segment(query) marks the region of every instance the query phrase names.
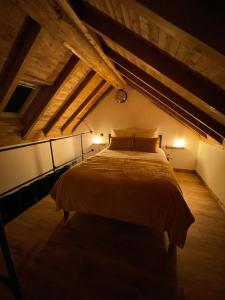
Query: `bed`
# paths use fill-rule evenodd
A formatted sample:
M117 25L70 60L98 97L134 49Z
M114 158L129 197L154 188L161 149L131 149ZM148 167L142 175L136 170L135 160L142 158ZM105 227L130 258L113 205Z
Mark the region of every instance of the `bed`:
M139 151L125 151L105 149L96 155L88 159L73 167L62 175L56 183L51 191L51 195L56 202L56 206L58 210L62 209L67 212L75 211L98 215L109 218L117 219L133 223L145 225L150 228L162 231L167 231L171 245L175 245L182 248L185 243L187 231L190 225L194 222L194 218L184 199L180 188L176 180L172 167L168 162L162 149L158 149L156 153L152 153Z

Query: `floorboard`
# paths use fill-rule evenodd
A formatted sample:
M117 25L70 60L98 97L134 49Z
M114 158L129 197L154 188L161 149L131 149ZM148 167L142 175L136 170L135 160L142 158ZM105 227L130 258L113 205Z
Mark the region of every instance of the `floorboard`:
M47 197L28 210L6 226L6 230L13 258L21 287L23 300L47 299L106 300L167 300L171 299L184 300L202 300L213 299L220 300L225 299L225 214L200 180L195 174L177 172L176 175L184 194L184 196L196 219L189 231L187 241L184 249L178 249L169 259L166 254L166 246L167 242L163 234L152 231L144 227L82 214L75 214L64 224L62 213L56 212L53 200ZM0 284L0 300L13 300L11 293ZM0 262L0 271L5 272L3 262L1 257Z

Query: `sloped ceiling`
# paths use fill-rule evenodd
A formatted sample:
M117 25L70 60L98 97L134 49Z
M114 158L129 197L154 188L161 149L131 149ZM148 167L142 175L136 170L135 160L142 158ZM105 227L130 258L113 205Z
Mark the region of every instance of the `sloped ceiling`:
M222 144L225 136L225 52L224 37L225 19L215 1L211 4L197 3L191 0L184 4L179 1L174 1L167 8L163 0L154 1L114 0L65 1L43 0L30 1L14 0L0 0L0 39L1 43L0 56L0 146L54 136L71 134L88 113L111 88L123 88L128 84L147 96L158 106L193 129L206 140L208 135ZM19 83L36 87L17 114L3 111Z

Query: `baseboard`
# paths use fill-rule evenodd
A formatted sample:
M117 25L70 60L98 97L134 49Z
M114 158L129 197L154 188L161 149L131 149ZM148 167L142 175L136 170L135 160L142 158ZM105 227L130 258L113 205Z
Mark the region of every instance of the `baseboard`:
M218 204L222 209L225 213L225 206L215 194L208 185L198 172L195 169L195 173L204 185L206 186L210 193L212 197Z
M174 171L179 172L183 172L187 173L196 174L196 171L195 170L187 169L174 168L173 167Z

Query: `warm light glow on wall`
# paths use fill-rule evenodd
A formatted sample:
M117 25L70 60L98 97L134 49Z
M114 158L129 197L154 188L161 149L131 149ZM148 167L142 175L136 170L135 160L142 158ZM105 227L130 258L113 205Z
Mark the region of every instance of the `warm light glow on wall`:
M184 139L176 139L174 143L174 146L177 148L184 148L186 145L186 143Z
M102 144L102 137L97 135L95 135L92 140L92 143L95 144Z

